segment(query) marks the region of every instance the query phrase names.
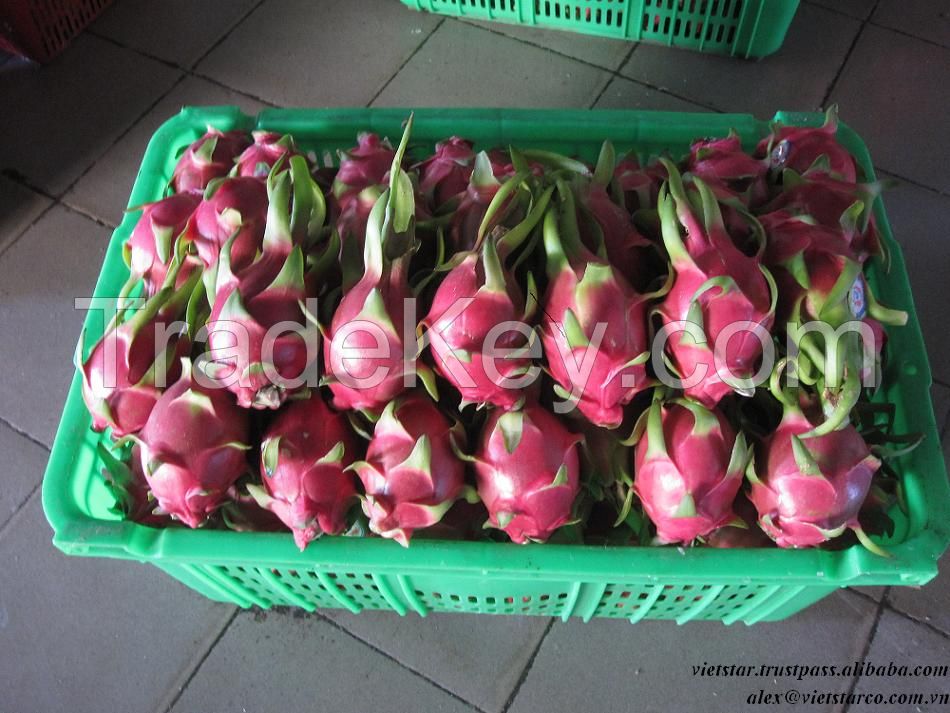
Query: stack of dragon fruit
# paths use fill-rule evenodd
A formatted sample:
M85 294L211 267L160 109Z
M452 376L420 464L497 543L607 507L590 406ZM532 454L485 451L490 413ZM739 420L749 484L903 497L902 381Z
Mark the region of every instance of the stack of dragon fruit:
M606 141L595 164L538 149L481 149L456 136L432 146L411 145L411 116L399 144L365 133L334 167L321 166L289 136L210 129L181 154L165 198L145 206L124 251L131 272L103 338L79 355L84 397L101 440L99 450L120 516L154 527L199 527L291 532L301 550L321 535L382 536L408 546L412 537L495 541L741 547L877 546L868 535L886 532L887 510L900 501L899 481L884 459L899 453L868 394L883 362L884 325L900 325L907 315L878 303L863 276L868 259L887 261L871 210L880 184L863 181L853 158L837 141L834 109L820 128L776 127L748 153L736 135L695 141L686 157L619 157ZM834 329L857 321L874 337L871 350L855 333L833 341L825 331L801 329L816 322Z

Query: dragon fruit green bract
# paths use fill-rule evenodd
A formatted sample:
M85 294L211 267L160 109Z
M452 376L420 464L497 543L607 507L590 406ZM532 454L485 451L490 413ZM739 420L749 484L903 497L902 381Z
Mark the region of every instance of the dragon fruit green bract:
M193 374L191 365L186 362L181 378L161 395L137 439L142 470L161 510L192 528L199 527L221 504L229 488L247 469L246 452L249 448L248 413L237 405L232 394L216 385L208 385L208 376Z
M414 531L438 523L455 501L462 497L471 498L464 480L464 463L456 455L456 451L464 447L464 433L459 424L453 424L426 395L419 392L411 392L389 403L377 422L365 459L352 465L364 487L363 510L369 519L371 531L407 546Z
M475 155L470 141L455 136L436 144L434 155L418 165L420 180L420 189L429 202L429 208L435 209L467 190L472 172Z
M144 280L146 294L154 294L163 283L173 256L176 239L182 234L200 202L200 194L186 192L172 195L159 201L143 206L143 212L124 248L124 255L131 272L131 281ZM179 285L186 280L198 262L194 257L188 256L184 263L180 266L177 279Z
M529 541L545 542L557 529L571 522L573 504L579 492L579 436L568 431L558 419L539 405L529 405L518 411L493 411L484 425L478 446L474 455L478 494L489 512L489 525L502 530L516 543L523 544Z
M651 521L656 525L658 539L664 543L688 543L705 536L736 519L731 507L741 485L749 453L744 436L737 436L722 414L687 399L677 399L664 403L656 398L648 411L646 429L636 449L634 489Z
M346 512L356 500L355 478L347 469L357 458L357 442L345 417L330 410L315 392L310 398L293 402L280 412L264 433L261 445L261 486L250 484L248 490L262 506L275 513L293 532L295 542L301 550L322 534L340 535L346 528Z
M245 132L237 131L222 132L210 127L206 134L190 145L185 151L177 163L173 173L172 184L177 193L196 191L203 191L213 179L224 177L233 169L234 162L251 141Z

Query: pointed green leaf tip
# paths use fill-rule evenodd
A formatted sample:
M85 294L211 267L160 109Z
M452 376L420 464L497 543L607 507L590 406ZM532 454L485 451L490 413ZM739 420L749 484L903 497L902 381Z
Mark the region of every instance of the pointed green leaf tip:
M674 403L689 410L694 420L693 435L698 436L708 436L713 430L718 428L720 424L715 414L711 411L700 404L687 398L674 399Z
M262 444L262 461L264 468L264 474L268 477L272 477L276 470L279 460L279 450L280 436L266 439Z
M341 441L335 444L327 453L327 454L318 460L316 464L339 464L342 460L345 454L345 444Z
M686 518L695 517L697 514L694 498L688 491L683 497L676 509L672 514L672 518Z
M798 436L792 435L792 448L797 467L803 475L811 477L824 477L819 465L812 454L802 440Z
M502 436L506 450L509 454L513 454L517 449L522 437L523 429L523 413L519 411L512 411L504 414L500 417L497 423L497 427L501 430Z
M573 311L569 309L565 311L562 324L565 336L571 348L578 348L587 347L590 343L588 338L584 330Z
M377 288L373 288L368 293L362 309L360 313L359 318L373 323L386 330L391 334L397 334L396 329L387 310L381 291Z
M507 290L507 282L505 276L504 270L501 263L493 240L490 238L484 242L482 250L482 260L485 276L485 288L490 292L498 294L504 294Z
M646 433L648 441L647 448L647 458L668 457L663 429L661 400L655 396L648 412L646 429Z
M405 468L427 474L431 474L431 443L428 435L424 434L417 439L411 452L403 462L397 467Z
M414 118L414 114L410 114L390 169L390 192L387 212L391 218L394 230L398 233L403 233L407 230L414 215L415 204L411 179L402 168L402 164L411 134Z

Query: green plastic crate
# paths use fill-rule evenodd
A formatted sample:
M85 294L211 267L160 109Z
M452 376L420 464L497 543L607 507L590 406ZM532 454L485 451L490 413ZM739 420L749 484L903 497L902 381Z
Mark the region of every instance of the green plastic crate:
M858 546L840 551L800 550L733 550L565 545L527 545L414 539L408 550L389 540L324 537L299 553L288 533L269 534L176 528L157 529L118 520L107 511L112 501L101 480L95 435L81 397L78 374L72 382L43 485L43 503L56 546L67 554L119 558L151 563L210 598L244 607L285 605L305 608L390 609L399 613L449 611L592 618L707 620L755 622L781 619L847 585L921 585L936 575L936 561L950 540L950 495L929 395L930 373L901 253L891 236L880 199L875 214L893 255L891 272L869 276L882 300L911 314L908 326L892 331L882 397L897 404L897 429L926 433L924 444L899 462L909 505L908 517L896 513L896 532L885 544L895 557L883 559ZM483 148L511 143L523 147L541 147L594 160L603 139L610 138L620 152L635 147L645 154L684 150L695 137L724 135L733 127L751 144L768 131L768 123L743 115L618 111L418 109L412 139L429 143L453 134L467 136ZM150 141L129 202L135 206L161 197L182 148L202 134L207 126L289 132L329 166L337 149L351 146L359 129L398 138L407 109L267 110L253 118L232 107L184 109L160 128ZM128 275L120 250L140 214L132 211L113 234L95 292L96 297L116 295ZM869 175L873 174L867 150L857 135L843 124L838 134ZM821 115L780 113L776 117L790 124L820 125ZM102 333L102 324L90 316L85 322L90 343Z
M780 48L799 4L799 0L400 0L413 9L470 19L498 21L513 24L570 31L625 40L650 42L705 52L747 58L759 58L773 53Z

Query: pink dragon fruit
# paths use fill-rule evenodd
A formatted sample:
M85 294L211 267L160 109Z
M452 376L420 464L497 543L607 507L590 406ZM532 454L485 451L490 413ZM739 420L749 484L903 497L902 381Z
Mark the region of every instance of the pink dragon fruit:
M111 427L114 438L119 438L139 431L145 424L164 387L177 379L180 373L180 357L187 353L191 342L181 329L172 330L173 322L183 316L185 307L198 282L198 272L176 290L174 283L178 269L178 259L173 258L166 284L127 320L108 327L104 335L93 348L85 362L80 364L80 354L77 349L77 364L82 376L82 392L85 403L92 416L92 428L99 432ZM159 332L171 331L165 344L158 342ZM125 315L120 312L117 321Z
M775 282L758 255L749 256L738 249L726 230L718 203L710 189L698 178L693 181L701 200L703 221L699 220L677 169L671 162L664 160L670 178L659 197L658 206L663 238L675 272L674 282L660 309L665 325L673 325L667 345L675 366L684 381L686 395L709 407L715 406L725 395L735 389L748 394L753 386L745 386L762 352L762 342L754 331L767 336L774 322L777 296ZM724 330L738 328L730 338L718 356L715 352L716 341ZM680 333L678 327L685 324L706 338L701 342L688 332ZM681 233L681 225L686 231L685 241Z
M737 519L731 507L742 484L744 470L751 456L743 434L737 436L723 415L688 399L674 399L664 403L656 397L647 414L646 429L636 448L634 489L651 521L656 525L658 540L662 543L690 543Z
M192 191L203 191L213 179L226 176L232 169L235 160L250 143L247 135L241 131L222 132L209 126L207 133L189 146L179 160L173 172L172 184L175 191L181 193Z
M333 405L342 410L353 409L378 411L408 387L406 381L417 372L425 378L428 374L422 366L416 367L415 335L408 336L413 341L408 349L405 321L406 300L412 297L407 274L411 253L415 249L414 200L411 182L401 165L412 124L411 116L399 147L393 159L389 186L376 202L368 221L364 258L365 271L360 280L346 291L335 312L324 343L325 380L334 395Z
M824 123L821 127L813 128L783 126L776 124L771 135L760 142L756 150L756 156L767 158L772 168L780 170L788 168L800 173L805 172L817 161L823 157L827 160L829 171L842 180L852 184L856 182L857 172L854 158L844 147L839 144L836 137L838 127L837 106L832 106L827 110Z
M467 190L472 172L475 156L471 141L454 136L436 144L435 152L431 157L417 165L420 179L420 189L425 197L431 210L436 209Z
M268 207L267 189L264 182L250 177L225 178L209 187L203 200L196 210L187 231L187 236L195 245L199 256L205 267L213 267L218 260L223 245L233 237L230 259L232 271L240 271L253 261L262 244Z
M356 499L354 476L346 470L356 459L357 443L344 416L331 411L317 392L308 399L296 401L280 412L264 433L261 448L261 486L250 484L246 488L261 506L275 513L293 532L295 542L301 550L322 534L338 535L346 529L346 513Z
M154 295L163 283L173 256L174 242L182 233L201 200L200 194L187 192L173 195L156 202L143 206L143 212L124 248L124 256L130 268L132 282L144 279L146 294ZM178 273L178 284L185 282L199 262L190 255L182 264Z
M768 161L754 158L742 150L739 136L733 131L725 138L700 140L693 143L686 163L686 169L693 175L701 179L711 188L718 199L723 200L736 197L746 206L755 206L761 204L767 197L766 175L768 168Z
M524 388L516 383L528 380L531 363L529 341L521 332L511 330L499 335L494 347L507 356L493 359L494 370L485 368L487 338L492 329L504 322L528 323L532 319L536 301L533 282L529 277L528 299L504 265L505 258L527 238L544 214L552 193L550 188L535 201L524 221L507 232L503 237L484 236L480 252L459 253L455 259L456 264L441 283L433 299L432 308L423 323L428 330L437 371L460 391L463 403L492 404L505 409L514 408L524 397ZM523 356L513 350L523 350ZM466 306L463 300L472 300Z
M666 171L662 164L654 162L643 168L635 154L631 153L618 162L614 170L614 178L624 197L624 205L628 213L632 214L640 210L652 209L656 204L658 194L661 186L667 178Z
M580 242L571 192L563 184L559 184L562 212L560 223L552 208L544 218L544 241L548 264L549 284L543 302L541 331L544 350L558 395L576 404L583 415L594 424L610 428L618 427L623 419L623 407L647 386L646 363L649 358L649 343L646 299L635 291L617 269L588 251Z
M152 526L164 526L168 524L168 517L153 513L156 504L150 493L141 464L140 448L137 444L133 445L128 463L118 459L101 440L97 445L97 452L103 465L102 473L107 485L115 500L115 505L109 510L126 520Z
M784 404L783 418L775 432L765 440L759 459L746 470L751 486L750 498L758 511L760 527L781 547L808 547L818 545L851 529L868 549L880 554L882 550L865 535L858 520L858 514L868 494L873 476L880 466L880 461L873 455L857 430L846 421L851 403L837 410L823 423L816 426L803 411L796 396L776 392L774 377L773 390Z
M406 546L415 531L439 522L455 501L463 497L472 501L474 497L470 487L464 484L465 465L455 454L464 444L464 432L458 423L453 424L426 395L418 392L412 392L389 403L376 423L365 461L359 461L352 466L362 482L365 492L362 505L372 531Z
M544 542L559 528L571 522L573 506L580 490L578 444L581 438L567 430L557 418L538 405L529 405L518 411L492 411L483 429L475 458L478 494L488 510L489 520L485 525L503 530L515 543Z
M247 412L238 407L231 393L209 382L206 376L196 377L187 361L183 360L184 369L181 378L161 395L136 441L140 448L140 461L145 477L161 511L171 515L190 527L197 528L218 508L231 485L246 471L249 429Z
M523 213L516 212L525 205L524 194L516 192L502 194L503 198L500 202L495 200L503 185L495 173L495 167L486 152L480 152L476 155L474 165L467 188L459 200L458 205L453 214L448 233L449 243L455 252L464 252L474 250L476 245L480 245L480 236L488 233L489 229L499 224L511 215L513 220L523 218ZM517 182L508 185L518 186L526 175L522 174ZM491 206L493 215L486 221Z
M707 546L721 549L756 548L775 547L773 540L766 535L757 524L758 515L754 505L741 490L732 506L738 517L735 521L717 529L704 538Z
M281 161L285 161L294 156L303 157L297 149L291 136L265 131L256 131L252 133L254 142L241 153L236 162L236 175L244 177L266 178L277 163Z
M393 164L396 153L387 140L382 140L374 133L361 133L358 137L358 146L340 154L340 164L332 186L332 193L343 211L347 202L353 199L366 189L385 184L386 176Z
M615 202L608 193L614 170L615 156L612 144L607 140L603 145L592 179L577 176L573 186L578 203L586 220L581 220L579 226L582 240L589 249L605 257L630 283L639 285L645 283L647 278L646 271L648 252L652 250L652 245L634 226L625 207Z

